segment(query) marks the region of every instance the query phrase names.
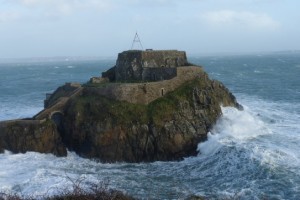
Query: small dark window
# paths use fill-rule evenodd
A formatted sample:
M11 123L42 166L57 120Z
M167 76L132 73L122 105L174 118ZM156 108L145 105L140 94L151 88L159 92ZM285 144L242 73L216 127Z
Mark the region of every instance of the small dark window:
M161 92L161 96L164 96L164 89L162 87Z

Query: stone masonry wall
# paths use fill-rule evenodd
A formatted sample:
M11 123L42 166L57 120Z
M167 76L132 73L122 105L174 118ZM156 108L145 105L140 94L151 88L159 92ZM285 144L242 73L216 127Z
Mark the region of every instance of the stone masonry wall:
M174 78L176 75L177 77L177 69L173 67L172 68L168 68L165 67L161 68L144 68L142 74L142 80L153 81L157 81L168 80Z
M206 78L208 77L201 67L193 66L188 67L180 67L176 68L177 70L177 76L173 79L156 82L142 83L115 83L105 84L102 86L95 88L93 87L89 88L85 88L84 92L96 94L105 96L109 98L121 101L126 101L132 103L147 104L162 96L171 91L173 91L182 84L188 80L192 80L197 77Z
M119 53L117 61L115 68L115 77L116 81L142 81L140 80L149 81L155 81L159 80L164 79L164 80L172 78L176 76L176 70L167 70L155 71L156 70L164 68L174 68L186 65L187 61L186 54L184 51L170 50L153 51L153 50L148 51L144 51L130 50L131 51L126 51ZM158 73L156 77L160 77L162 79L154 79L154 73ZM164 73L165 71L169 73L166 74Z

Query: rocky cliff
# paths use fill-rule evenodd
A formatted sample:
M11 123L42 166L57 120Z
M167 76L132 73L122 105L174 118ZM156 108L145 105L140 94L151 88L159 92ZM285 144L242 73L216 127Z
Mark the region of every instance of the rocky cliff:
M4 150L8 150L14 153L24 153L28 151L33 151L43 153L51 153L58 156L66 156L67 152L65 146L62 142L61 137L59 133L55 124L50 120L45 121L31 120L15 120L13 121L0 122L0 152L3 152Z
M89 88L84 89L82 95L70 101L67 105L64 113L63 124L64 131L62 135L63 141L69 149L78 153L79 155L90 158L98 158L102 161L107 162L123 161L130 162L134 162L164 160L177 160L187 156L196 155L198 143L205 140L208 132L217 119L221 114L221 110L220 105L229 106L240 107L231 93L219 81L212 81L206 76L196 78L183 84L177 89L154 101L147 105L124 102L112 100L100 95L95 95L89 92Z
M30 151L35 151L43 153L52 153L59 156L65 156L67 148L84 157L98 159L103 162L148 162L160 160L177 160L197 154L197 146L199 142L206 140L208 132L221 114L221 105L241 108L235 98L223 84L217 81L211 80L201 67L193 66L180 66L187 62L184 52L172 51L158 51L156 52L145 52L140 67L144 69L153 68L150 75L163 80L151 82L145 81L143 77L139 77L139 81L134 83L128 82L133 78L126 79L126 83L118 82L112 82L115 78L119 71L114 67L106 72L107 78L94 78L88 83L84 85L68 83L58 88L45 102L45 109L29 120L16 120L4 122L0 122L0 151L9 150L15 153ZM130 74L131 68L127 71L127 64L133 67L132 61L123 66L120 61L116 67L120 68L124 67L124 73ZM166 67L174 69L175 76L169 76L167 71L160 71ZM168 63L159 68L157 63Z
M84 157L97 158L104 162L113 162L118 161L135 162L163 160L177 160L187 156L196 155L197 144L206 139L207 133L221 114L220 105L239 107L233 95L220 82L210 80L206 74L202 72L201 76L185 82L173 91L147 104L138 104L115 100L93 92L96 87L83 87L81 92L76 96L68 99L59 112L49 116L52 120L47 120L43 123L38 120L23 120L0 123L0 151L6 149L15 152L35 151L45 153L53 153L60 156L66 155L66 147Z

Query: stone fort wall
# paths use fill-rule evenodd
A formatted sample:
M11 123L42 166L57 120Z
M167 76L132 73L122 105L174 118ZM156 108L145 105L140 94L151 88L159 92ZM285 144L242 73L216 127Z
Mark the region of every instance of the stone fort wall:
M207 78L206 74L201 67L195 66L183 67L177 67L177 76L169 80L165 80L156 82L136 83L112 83L104 84L99 87L95 87L85 88L85 92L98 95L102 95L111 99L122 101L126 101L130 103L147 104L155 100L160 97L164 96L167 93L173 91L177 88L182 84L187 81L195 79L196 77Z
M146 51L130 50L118 54L118 58L114 69L116 81L131 80L158 81L163 80L170 79L176 76L176 67L185 66L187 63L186 53L184 51L170 50L161 50L157 51L149 50ZM104 74L105 78L105 72Z

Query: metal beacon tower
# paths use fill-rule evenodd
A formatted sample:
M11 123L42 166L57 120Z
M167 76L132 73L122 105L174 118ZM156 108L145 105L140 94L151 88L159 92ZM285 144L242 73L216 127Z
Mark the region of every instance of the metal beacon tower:
M136 33L133 40L131 48L131 50L143 50L143 47L141 41L137 32ZM139 48L135 47L137 46L141 47Z

